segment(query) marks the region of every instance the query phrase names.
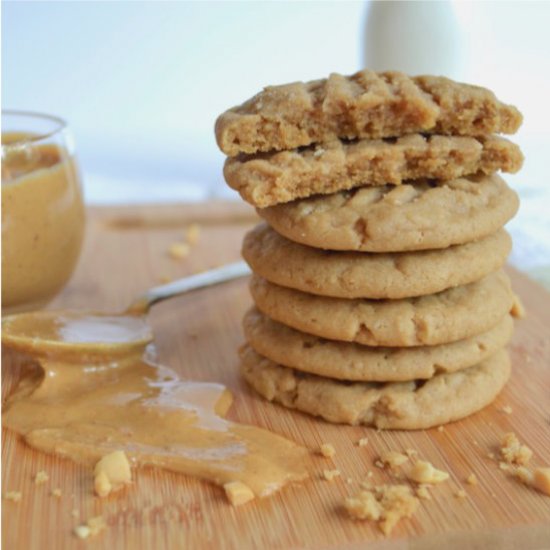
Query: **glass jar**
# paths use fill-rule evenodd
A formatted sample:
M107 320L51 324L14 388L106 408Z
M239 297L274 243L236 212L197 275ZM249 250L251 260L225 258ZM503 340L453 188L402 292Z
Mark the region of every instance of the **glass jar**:
M76 265L82 246L85 222L85 215L79 171L75 156L74 141L66 123L57 117L34 113L2 110L2 314L41 308L62 289L69 279Z

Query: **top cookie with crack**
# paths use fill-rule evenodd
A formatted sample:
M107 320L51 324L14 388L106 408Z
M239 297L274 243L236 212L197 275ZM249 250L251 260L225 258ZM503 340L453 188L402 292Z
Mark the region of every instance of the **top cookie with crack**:
M498 136L473 137L457 136L426 136L415 134L393 139L344 141L339 139L319 145L295 150L259 154L250 156L244 155L227 159L224 166L224 175L228 185L239 192L242 198L254 206L262 208L317 194L327 194L362 186L371 185L400 184L404 181L425 178L443 180L449 180L478 173L491 174L500 170L514 174L522 167L523 157L519 147L508 140Z
M333 73L326 79L268 87L241 105L230 109L218 117L215 126L216 141L221 150L228 155L292 149L338 138L350 139L395 137L418 132L435 134L476 136L497 133L513 134L523 122L520 113L515 107L501 103L489 89L461 83L439 76L423 76L411 77L399 72L377 73L366 69L349 76Z
M518 195L497 175L461 178L442 183L418 182L394 186L364 187L328 195L320 195L258 210L259 214L280 234L293 241L313 247L331 250L350 250L374 252L395 252L444 248L477 240L495 232L514 216L519 206Z

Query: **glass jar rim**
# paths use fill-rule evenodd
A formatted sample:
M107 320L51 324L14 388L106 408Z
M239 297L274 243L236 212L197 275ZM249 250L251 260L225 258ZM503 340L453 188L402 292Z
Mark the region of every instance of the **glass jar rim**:
M41 120L46 120L54 123L55 127L50 131L28 135L21 139L11 142L8 144L2 144L2 148L21 145L23 143L31 143L40 141L51 137L61 132L68 127L65 120L58 116L32 111L8 109L2 109L1 113L3 118L5 116L17 116Z

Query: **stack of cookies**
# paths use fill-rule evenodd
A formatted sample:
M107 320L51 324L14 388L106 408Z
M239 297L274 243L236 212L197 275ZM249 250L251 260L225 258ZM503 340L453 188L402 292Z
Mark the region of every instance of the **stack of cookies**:
M503 226L518 210L518 196L496 172L517 172L524 158L516 145L497 135L514 133L522 122L518 109L500 102L491 91L440 77L409 77L397 72L379 73L365 70L348 77L335 74L324 80L268 87L248 101L222 114L216 122L217 145L229 156L223 169L227 183L256 208L264 221L245 237L242 254L254 273L250 287L255 306L244 317L245 344L241 350L242 374L252 387L265 398L337 423L373 425L380 428L415 429L438 425L467 416L492 402L510 376L510 361L505 348L514 330L511 316L518 309L507 275L501 270L512 244Z

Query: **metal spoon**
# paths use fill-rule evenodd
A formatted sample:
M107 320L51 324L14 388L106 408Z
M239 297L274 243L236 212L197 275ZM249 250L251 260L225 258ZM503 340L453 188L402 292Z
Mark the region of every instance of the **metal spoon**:
M117 314L65 310L61 311L38 311L11 315L2 319L2 343L11 348L39 355L51 355L59 353L75 355L124 353L131 349L145 345L153 339L145 316L150 308L158 302L196 290L248 275L251 271L243 260L152 288L134 300L124 312Z

